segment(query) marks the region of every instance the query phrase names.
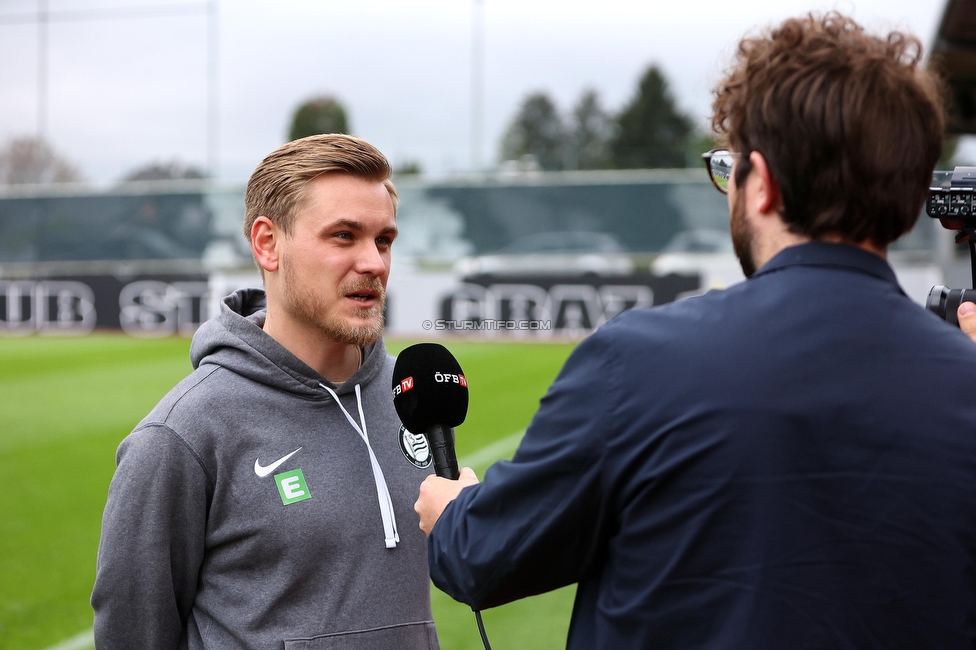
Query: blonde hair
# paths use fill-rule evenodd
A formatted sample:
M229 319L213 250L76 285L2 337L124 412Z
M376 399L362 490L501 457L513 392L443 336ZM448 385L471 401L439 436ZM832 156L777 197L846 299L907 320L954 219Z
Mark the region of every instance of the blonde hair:
M306 137L287 143L271 153L259 164L248 181L245 196L244 236L250 241L252 225L258 216L266 216L286 234L290 233L295 217L305 198L304 192L308 182L325 173L339 173L370 181L382 182L390 194L395 212L398 205L398 194L390 178L392 172L389 162L379 150L364 140L343 134L325 134Z

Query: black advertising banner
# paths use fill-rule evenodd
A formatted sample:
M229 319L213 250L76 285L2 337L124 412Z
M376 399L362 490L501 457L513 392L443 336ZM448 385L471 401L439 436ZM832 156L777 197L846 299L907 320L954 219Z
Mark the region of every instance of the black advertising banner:
M460 287L441 300L439 319L431 323L431 329L445 331L531 332L579 335L593 330L625 310L662 304L699 291L701 279L697 276L672 274L659 276L648 273L637 273L623 276L598 276L594 274L583 274L576 276L539 274L512 276L481 274L466 277Z
M134 336L158 337L175 334L190 335L208 317L210 308L207 276L169 274L165 275L138 275L122 278L111 275L48 277L41 279L14 279L0 280L0 335L27 335L35 332L45 334L85 335L95 329L121 329Z

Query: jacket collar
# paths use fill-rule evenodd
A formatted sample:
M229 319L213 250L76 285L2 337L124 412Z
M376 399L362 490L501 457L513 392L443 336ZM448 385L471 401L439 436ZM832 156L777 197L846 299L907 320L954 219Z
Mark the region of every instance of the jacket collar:
M898 286L896 275L887 261L875 254L850 244L831 243L816 241L788 247L779 252L751 277L756 278L792 266L825 267L841 268L874 276Z

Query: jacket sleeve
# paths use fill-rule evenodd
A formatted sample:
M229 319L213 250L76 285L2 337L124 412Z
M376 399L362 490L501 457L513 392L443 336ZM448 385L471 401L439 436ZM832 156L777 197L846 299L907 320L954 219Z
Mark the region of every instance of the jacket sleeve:
M94 631L96 646L99 650L142 648L167 649L179 646L195 597L198 575L204 552L208 505L212 496L211 483L196 456L180 437L163 425L150 425L136 430L121 443L117 456L117 469L112 481L104 514L96 568L96 579L91 601L94 612Z
M613 409L609 375L612 362L605 341L596 333L577 347L543 400L512 461L500 461L487 470L484 483L466 488L445 510L432 530L428 547L431 576L435 585L456 599L478 609L500 605L513 600L555 589L579 581L597 566L614 518L608 515L603 474L604 458Z

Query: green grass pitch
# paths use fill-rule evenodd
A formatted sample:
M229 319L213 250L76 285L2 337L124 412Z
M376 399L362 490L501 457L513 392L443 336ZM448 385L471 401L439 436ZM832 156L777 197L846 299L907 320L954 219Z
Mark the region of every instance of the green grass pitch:
M41 650L91 627L92 615L88 601L93 581L101 515L114 467L114 455L119 442L167 390L190 371L187 339L140 340L119 335L95 335L83 338L0 338L0 650ZM457 429L457 453L461 458L526 427L539 401L573 347L569 344L449 342L445 344L456 354L471 385L471 400L467 421ZM496 650L511 648L550 648L564 646L575 588L568 588L487 611L483 614L488 635ZM445 650L482 648L473 613L434 588L432 598L441 644ZM393 354L410 343L387 342ZM487 464L474 468L481 476Z

